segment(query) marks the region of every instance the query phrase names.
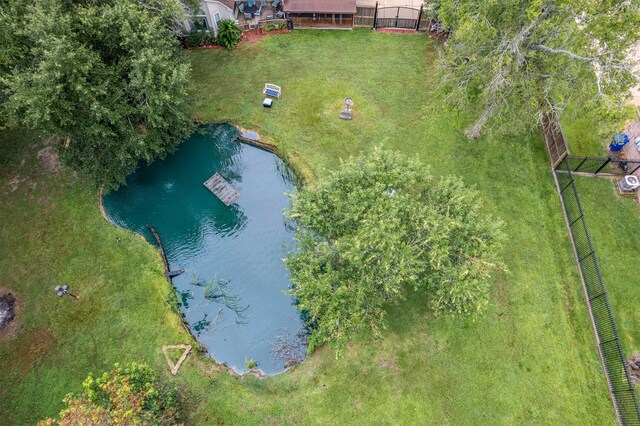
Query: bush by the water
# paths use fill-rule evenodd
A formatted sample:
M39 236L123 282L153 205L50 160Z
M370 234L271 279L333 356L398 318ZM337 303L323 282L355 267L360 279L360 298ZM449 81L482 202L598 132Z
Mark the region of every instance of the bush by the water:
M476 316L488 305L490 273L497 267L496 254L501 236L501 222L482 213L477 194L458 179L434 179L417 160L408 159L397 153L376 149L371 155L350 159L342 167L314 186L305 188L294 194L289 216L297 222L296 237L299 243L297 250L289 254L285 261L290 271L293 285L290 294L294 296L312 331L308 348L310 352L325 342L336 343L339 350L356 332L365 331L378 335L385 326L385 305L403 300L411 290L428 292L430 308L436 313L447 313L463 316Z
M191 69L188 61L181 53L170 23L182 16L176 1L155 1L153 7L146 7L138 0L90 1L47 0L31 2L3 1L0 14L0 45L0 67L2 122L16 128L25 127L36 130L54 141L61 160L81 174L91 177L108 191L124 183L127 176L135 171L141 162L150 163L171 153L192 130L193 121L189 114L188 89ZM15 3L15 7L6 4Z

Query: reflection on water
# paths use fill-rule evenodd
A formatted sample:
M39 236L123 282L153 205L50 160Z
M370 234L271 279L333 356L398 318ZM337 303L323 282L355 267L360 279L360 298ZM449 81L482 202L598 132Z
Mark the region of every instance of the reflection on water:
M281 353L284 336L297 336L303 328L303 323L290 297L284 294L290 284L282 259L292 243L293 227L283 218L282 211L288 207L289 198L284 194L293 190L293 175L283 162L273 154L235 141L238 132L229 125L206 126L182 145L178 151L164 160L144 168L128 178L126 187L104 196L105 211L112 222L144 235L150 243L155 243L145 224L152 224L161 237L171 269L185 268L188 272L173 279L182 313L200 342L217 361L225 363L240 372L246 371L245 360L256 360L259 368L268 373L283 371L285 362L272 355L275 342ZM241 193L237 203L227 207L205 188L203 183L217 171Z

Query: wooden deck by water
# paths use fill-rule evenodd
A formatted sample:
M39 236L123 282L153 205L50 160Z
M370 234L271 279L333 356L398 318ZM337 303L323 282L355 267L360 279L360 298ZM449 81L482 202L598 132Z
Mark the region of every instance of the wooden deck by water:
M226 205L228 206L235 202L239 198L240 194L237 190L230 185L219 173L216 173L203 184Z

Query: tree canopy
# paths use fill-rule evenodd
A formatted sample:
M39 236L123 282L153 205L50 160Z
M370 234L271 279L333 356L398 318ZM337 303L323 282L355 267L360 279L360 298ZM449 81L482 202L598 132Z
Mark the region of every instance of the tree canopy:
M376 149L371 155L352 158L318 184L294 192L289 216L297 222L296 239L300 245L284 259L289 269L293 286L290 292L298 302L300 310L305 314L312 332L309 342L309 351L326 342L334 343L338 349L359 331L368 330L377 336L385 326L385 305L403 300L408 291L421 290L429 293L431 308L437 313L447 313L464 316L477 316L488 304L489 274L496 266L496 254L501 236L501 223L481 212L477 194L455 178L439 179L432 178L418 160L406 158L397 153Z
M483 112L467 132L469 137L476 138L488 121L501 117L505 120L539 119L542 112L561 112L570 102L595 109L614 120L625 116L630 89L640 83L635 68L637 59L631 50L640 40L640 5L637 1L603 0L520 0L505 2L469 0L440 0L437 12L444 25L452 31L443 62L445 73L449 80L446 89L454 102L480 102Z
M79 395L68 394L65 400L67 407L60 412L60 419L47 419L37 423L41 426L50 425L124 425L170 425L177 424L180 419L178 392L176 388L169 388L157 382L156 375L150 367L143 363L134 362L123 368L117 364L113 370L95 378L91 373L82 385L84 391Z
M141 160L150 162L171 152L191 130L186 101L191 67L181 58L178 44L170 29L170 16L176 16L175 2L155 1L152 6L132 0L87 1L74 3L58 0L36 0L33 4L25 6L10 1L0 17L0 26L9 25L9 29L0 30L0 38L8 42L9 49L0 56L0 79L4 111L16 125L26 125L59 139L61 158L74 168L110 188L123 183L126 176L135 170Z

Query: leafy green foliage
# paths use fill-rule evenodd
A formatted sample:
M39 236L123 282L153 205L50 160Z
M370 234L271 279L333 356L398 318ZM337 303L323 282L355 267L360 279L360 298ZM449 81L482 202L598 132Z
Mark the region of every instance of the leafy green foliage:
M5 110L15 123L23 124L59 138L60 157L75 169L94 178L96 182L112 188L124 182L125 177L135 170L141 160L150 162L171 152L190 131L191 125L187 112L186 98L190 68L180 57L177 42L163 24L163 20L131 0L118 0L98 5L92 3L66 10L58 1L38 1L27 9L19 35L30 47L25 60L18 63L2 80L6 97Z
M213 39L212 33L208 31L202 30L191 30L184 38L184 43L186 47L198 47L208 45L212 43Z
M293 32L286 37L268 37L247 49L190 51L196 88L191 102L199 107L199 121L235 120L244 127L265 129L301 168L310 183L340 164L339 159L370 148L368 141L382 141L385 147L420 156L436 176L454 171L479 189L487 210L503 217L509 237L501 249L510 274L496 274L490 307L480 321L451 320L424 314L425 294L414 294L387 311L388 331L381 340L357 339L339 360L329 351L316 351L311 360L268 383L237 379L209 362L186 362L172 381L189 395L189 424L250 424L307 419L326 424L357 415L361 423L378 424L478 423L479 413L487 413L493 423L532 422L532 406L539 413L538 424L568 424L578 419L585 424L612 424L615 420L597 352L593 352L593 335L557 199L538 134L521 127L507 137L488 132L480 145L462 139L462 124L471 119L472 110L452 111L430 91L438 84L435 73L438 43L422 37L398 37L362 29L334 34L318 30ZM9 271L2 284L22 294L30 320L17 337L0 343L0 387L5 391L0 401L4 424L31 424L58 413L66 391L79 386L89 373L122 359L122 352L134 353L160 372L167 364L157 349L165 344L190 340L171 304L171 293L155 248L128 232L106 224L95 208L95 195L85 180L51 179L35 155L43 146L28 133L0 132L0 162L6 191L14 176L29 177L13 193L0 197L0 266ZM267 68L282 87L304 87L286 92L276 121L255 99L255 75L262 75ZM53 269L71 283L81 283L79 311L52 302L48 290ZM614 313L636 318L634 302L640 290L633 279L619 279L621 296L629 300L627 314L612 301ZM359 119L345 123L335 118L346 92L355 99ZM638 328L623 320L617 323L630 344L639 340ZM41 330L50 329L55 343L44 349ZM590 220L590 229L604 226L608 221ZM589 389L589 403L585 405L585 395L575 389ZM638 228L626 221L626 234ZM369 61L372 56L385 57L384 61ZM617 241L603 229L608 241Z
M49 419L38 423L42 425L109 424L143 424L166 425L176 424L179 419L179 407L178 392L176 388L171 389L157 383L155 374L152 369L145 364L134 362L123 368L116 364L114 370L104 373L97 378L90 374L83 384L83 391L81 395L77 396L70 394L65 398L66 408L60 412L60 420Z
M287 27L286 26L284 22L278 21L280 22L272 22L264 26L264 28L263 28L265 32L270 32L279 30L283 30Z
M485 110L467 133L470 137L478 137L485 124L491 120L512 128L512 121L520 121L527 125L540 118L540 110L562 112L569 103L584 105L591 109L598 109L601 115L607 115L614 126L627 116L628 110L625 100L630 97L630 88L638 84L639 79L633 63L636 55L632 53L633 46L640 40L640 15L637 4L615 0L592 1L574 0L555 1L523 0L512 2L479 2L472 0L441 0L437 15L452 32L442 65L449 82L442 90L456 103L478 102ZM603 130L607 134L613 129L607 128Z
M233 50L242 39L242 33L238 25L232 20L223 20L219 23L217 40L218 44L224 47L229 50Z
M22 29L20 24L21 18L25 13L26 3L17 1L2 1L0 9L0 46L3 46L0 50L0 76L4 75L12 69L23 57L28 48L26 44L26 40L20 36Z
M289 293L296 298L312 329L309 345L310 352L325 342L334 342L339 348L356 332L367 329L377 335L384 326L385 304L403 300L409 290L425 290L431 294L431 308L437 313L449 313L464 316L477 316L487 307L490 271L496 267L494 254L501 235L499 222L480 213L476 194L456 179L434 180L417 160L409 160L397 153L376 149L371 155L351 159L319 184L294 194L289 216L298 222L296 234L300 249L289 254L286 260L294 287Z

